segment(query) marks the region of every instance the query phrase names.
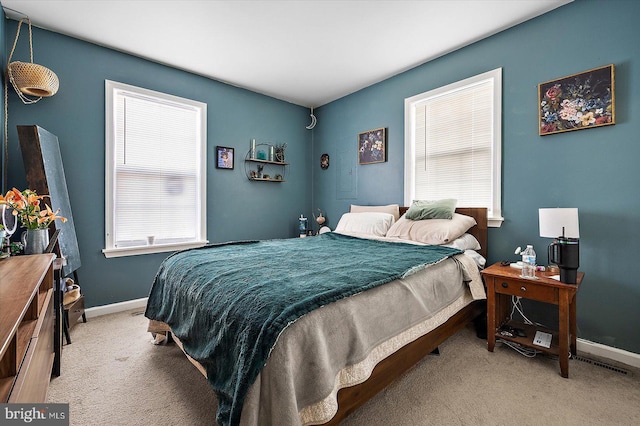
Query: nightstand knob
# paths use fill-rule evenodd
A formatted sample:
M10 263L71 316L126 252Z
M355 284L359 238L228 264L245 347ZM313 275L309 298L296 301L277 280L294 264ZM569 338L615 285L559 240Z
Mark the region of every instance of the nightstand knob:
M521 289L521 291L526 291L526 287L522 286Z
M503 282L502 285L503 288L508 288L508 284L505 282Z

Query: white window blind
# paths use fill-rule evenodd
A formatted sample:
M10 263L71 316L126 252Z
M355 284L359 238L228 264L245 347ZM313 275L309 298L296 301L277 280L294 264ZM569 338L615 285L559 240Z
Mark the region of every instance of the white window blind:
M500 78L496 79L496 71L499 78L500 70L496 70L485 74L409 98L405 101L406 119L405 203L409 205L415 199L432 200L446 198L456 198L460 207L487 207L490 221L501 222L500 177Z
M104 252L107 257L174 250L178 247L201 245L205 243L205 195L206 104L118 83L107 81L107 130L106 135L107 159L106 246Z

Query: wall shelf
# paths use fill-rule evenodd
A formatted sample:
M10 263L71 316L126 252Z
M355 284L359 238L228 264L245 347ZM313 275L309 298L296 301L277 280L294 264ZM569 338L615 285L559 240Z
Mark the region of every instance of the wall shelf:
M260 163L277 165L286 166L290 164L286 162L281 162L264 160L247 158L245 161L250 162Z
M272 161L265 159L251 158L251 150L247 152L245 159L245 172L247 177L250 181L269 182L281 183L285 181L286 174L289 164L288 162ZM256 152L259 152L258 147L264 147L268 151L271 145L263 144L256 145Z

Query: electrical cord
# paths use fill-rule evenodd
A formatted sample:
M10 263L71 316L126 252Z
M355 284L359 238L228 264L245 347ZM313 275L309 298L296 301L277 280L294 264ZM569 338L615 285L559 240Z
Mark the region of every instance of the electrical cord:
M534 357L540 352L533 348L527 348L513 342L501 339L497 339L497 342L501 343L509 347L524 356L530 358Z
M514 315L516 311L522 317L524 324L545 327L543 324L537 323L530 320L524 313L521 303L521 297L512 295L512 309L510 315L510 320L513 320ZM534 357L541 352L534 348L530 348L522 346L517 343L509 341L502 339L497 339L497 342L501 343L509 347L524 356L530 358Z
M512 320L516 309L520 315L523 319L524 323L528 325L534 325L547 328L546 326L540 323L534 322L528 319L524 313L521 303L521 297L517 296L512 296L512 308L510 316L510 320Z

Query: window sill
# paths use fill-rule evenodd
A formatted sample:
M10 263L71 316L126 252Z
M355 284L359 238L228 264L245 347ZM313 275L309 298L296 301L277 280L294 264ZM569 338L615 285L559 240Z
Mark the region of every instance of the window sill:
M172 244L162 244L143 246L133 247L117 248L103 249L102 252L106 258L122 257L129 256L168 252L173 252L185 249L201 247L209 243L208 239L204 241Z
M494 227L498 228L501 227L502 223L503 223L504 219L503 217L490 217L492 218L488 218L488 227Z

